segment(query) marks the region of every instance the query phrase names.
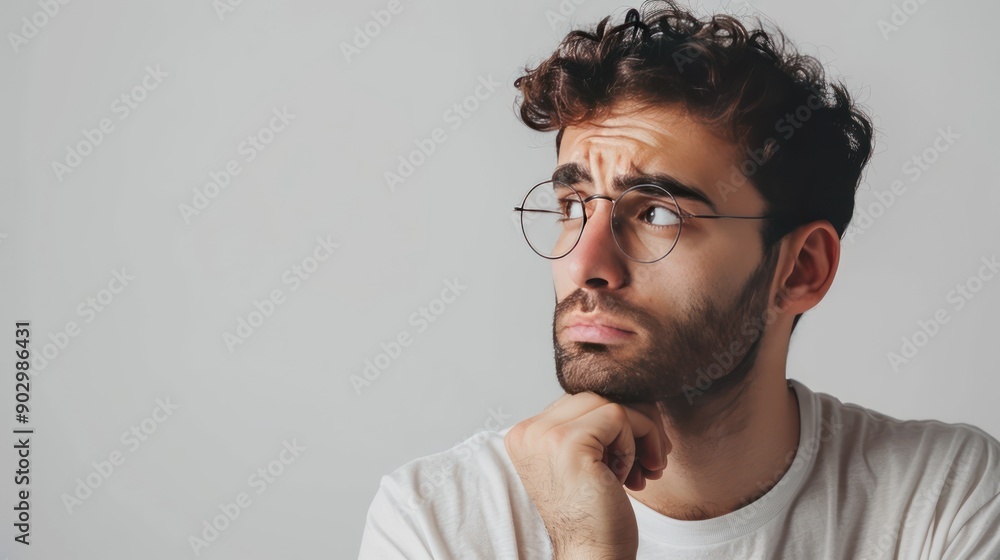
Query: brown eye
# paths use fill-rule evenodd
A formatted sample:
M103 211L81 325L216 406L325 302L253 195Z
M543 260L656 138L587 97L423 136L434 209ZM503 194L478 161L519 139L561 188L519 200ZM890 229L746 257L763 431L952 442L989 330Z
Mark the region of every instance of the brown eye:
M583 217L583 209L579 199L570 198L568 199L561 199L560 204L564 220L573 219L579 219Z
M644 223L652 226L665 227L676 225L680 222L680 217L674 210L668 207L660 205L651 205L644 210L641 219Z

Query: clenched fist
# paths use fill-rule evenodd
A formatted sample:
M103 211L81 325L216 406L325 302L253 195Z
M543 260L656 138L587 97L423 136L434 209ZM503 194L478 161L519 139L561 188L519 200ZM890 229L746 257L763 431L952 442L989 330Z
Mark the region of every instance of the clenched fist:
M638 531L635 516L623 485L635 491L644 489L646 479L658 479L662 474L671 445L663 429L658 412L654 404L621 405L588 391L572 395L565 395L548 406L544 411L513 426L505 436L505 447L530 497L540 513L552 543L555 558L635 558L638 546Z

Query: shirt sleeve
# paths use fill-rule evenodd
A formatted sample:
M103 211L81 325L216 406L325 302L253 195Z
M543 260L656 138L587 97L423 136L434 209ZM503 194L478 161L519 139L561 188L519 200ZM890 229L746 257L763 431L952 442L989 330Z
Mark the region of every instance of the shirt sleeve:
M423 537L422 522L417 512L404 513L405 505L401 502L393 480L384 475L381 480L379 488L369 508L362 538L359 560L432 560L433 557Z
M963 525L942 555L942 560L987 560L1000 559L1000 494L994 496L988 501Z
M941 556L942 560L959 560L1000 559L1000 442L979 428L971 427L973 432L979 436L975 440L977 445L970 447L978 450L979 461L973 461L977 481L974 491L969 494L967 501L972 507L972 511L957 530Z

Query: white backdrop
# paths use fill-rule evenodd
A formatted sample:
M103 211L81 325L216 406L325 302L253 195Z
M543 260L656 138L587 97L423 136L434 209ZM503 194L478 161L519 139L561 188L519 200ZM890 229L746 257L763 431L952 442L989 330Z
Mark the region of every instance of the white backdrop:
M516 119L514 78L549 54L571 25L625 12L627 5L599 0L477 2L381 0L348 3L248 0L97 3L17 0L0 5L2 46L0 253L0 355L6 371L0 415L9 430L30 428L30 483L15 485L17 434L1 443L0 554L14 558L356 558L365 514L382 475L414 458L443 450L500 419L506 428L559 396L550 345L553 295L548 263L529 252L511 218L511 207L555 165L554 134L535 134ZM804 317L795 333L787 372L813 389L899 417L972 423L998 436L1000 279L977 278L982 263L1000 254L996 178L1000 51L994 33L1000 9L993 1L730 2L729 11L760 14L777 22L805 52L823 60L875 114L877 149L858 198L861 214L844 245L839 274L825 301ZM15 420L16 326L29 320L31 360L28 422ZM16 542L17 490L29 490L30 547ZM908 362L893 368L888 354L907 350ZM719 10L718 1L695 4L702 13ZM371 361L370 383L356 386Z

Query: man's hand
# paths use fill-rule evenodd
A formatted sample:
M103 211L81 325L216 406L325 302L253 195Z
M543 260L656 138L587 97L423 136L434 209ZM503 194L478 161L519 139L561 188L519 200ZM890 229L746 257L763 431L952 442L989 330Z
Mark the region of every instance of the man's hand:
M633 490L643 490L646 479L658 479L662 474L671 445L662 427L656 407L652 404L624 405L614 403L592 392L585 392L574 395L565 395L551 404L541 413L514 425L504 438L506 449L530 497L539 511L553 545L555 558L635 558L638 546L638 532L636 520L623 485Z

